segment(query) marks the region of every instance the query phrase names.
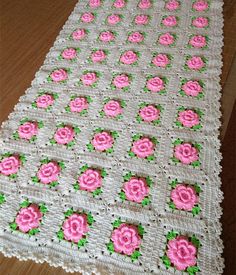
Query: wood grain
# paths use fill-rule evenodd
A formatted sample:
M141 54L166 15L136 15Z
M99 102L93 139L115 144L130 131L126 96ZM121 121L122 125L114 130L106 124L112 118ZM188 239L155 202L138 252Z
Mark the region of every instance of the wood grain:
M13 109L14 105L18 102L19 98L29 86L39 68L42 64L50 48L53 44L58 34L78 0L33 0L10 0L12 1L4 0L1 3L1 31L0 66L1 70L0 85L1 89L0 98L0 123L6 119L8 115Z
M46 55L63 25L76 4L77 0L7 0L2 0L0 12L1 17L0 69L0 86L1 90L0 95L0 123L5 120L21 96L29 86L39 68L42 64ZM225 195L225 199L223 205L224 210L223 223L223 238L226 248L224 254L226 261L226 265L225 274L236 274L235 261L236 256L234 248L235 244L235 211L233 211L235 199L235 167L232 166L234 154L230 146L235 142L235 138L232 134L235 130L236 121L232 122L232 119L223 144L223 151L224 157L222 178ZM236 5L235 0L225 0L224 10L225 26L224 25L225 45L223 51L223 58L224 64L222 72L221 82L224 87L230 77L228 76L236 73L232 66L235 55L236 27ZM48 264L37 264L31 261L21 262L14 258L5 258L0 253L0 274L9 275L62 275L67 274L63 269L50 267ZM224 99L223 120L224 116L229 118L235 97L235 83L232 82L225 95ZM224 124L225 130L228 125Z

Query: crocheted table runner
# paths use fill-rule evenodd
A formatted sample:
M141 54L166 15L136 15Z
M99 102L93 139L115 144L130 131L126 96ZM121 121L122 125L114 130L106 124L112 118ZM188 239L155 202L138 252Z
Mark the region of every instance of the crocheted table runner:
M32 83L2 127L1 136L0 171L0 250L7 256L15 256L21 259L32 259L37 262L47 261L54 266L61 266L68 271L108 274L221 274L223 269L222 244L219 237L221 230L219 219L221 212L219 204L222 198L219 175L220 161L218 133L220 114L219 110L222 33L222 0L171 0L167 1L155 0L86 0L78 3L59 35Z

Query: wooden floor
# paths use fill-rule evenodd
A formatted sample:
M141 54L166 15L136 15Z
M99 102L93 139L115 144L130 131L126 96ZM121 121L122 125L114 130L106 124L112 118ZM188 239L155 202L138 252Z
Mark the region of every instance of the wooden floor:
M29 86L36 72L42 64L46 55L64 23L76 4L77 0L1 0L0 12L1 28L0 64L1 68L0 81L0 123L7 119L8 114L12 111L19 98ZM235 194L235 153L232 149L235 145L236 122L235 115L231 116L236 94L236 64L235 60L236 32L236 0L225 0L224 12L225 24L224 28L225 38L225 44L223 54L223 59L224 63L221 80L222 86L222 106L223 116L222 120L223 126L221 132L221 138L223 142L222 150L223 156L222 188L224 192L225 199L223 203L224 214L222 219L223 227L223 239L225 247L224 254L226 267L224 274L232 275L236 273L236 251L235 234L236 230L235 203L236 199ZM31 261L21 262L14 258L10 259L3 257L0 253L0 275L61 275L66 273L60 268L55 268L51 267L47 264L36 264Z

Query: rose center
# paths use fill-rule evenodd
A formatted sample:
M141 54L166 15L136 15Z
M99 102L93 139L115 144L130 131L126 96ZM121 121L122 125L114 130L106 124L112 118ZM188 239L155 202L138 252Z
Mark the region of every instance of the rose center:
M185 247L180 247L177 252L178 256L183 259L187 257L188 253L187 248Z
M188 114L186 114L184 118L185 120L190 121L194 119L192 115Z
M62 129L59 133L60 137L62 138L66 138L68 135L68 131L64 129Z
M121 237L122 243L126 244L124 245L129 245L132 241L131 235L130 237L129 234L125 234L125 235Z
M190 156L191 154L189 148L184 148L183 151L183 155L186 156Z
M12 163L10 162L6 162L2 164L4 165L3 166L5 170L10 169L13 167Z
M148 149L146 144L140 144L139 147L139 151L144 152Z
M99 136L98 141L98 143L102 144L106 143L106 137L102 136Z
M185 202L189 201L191 197L189 193L187 192L181 192L180 195L181 200L184 202Z
M48 177L52 175L53 173L53 168L52 167L48 167L43 170L43 174Z
M96 181L96 176L92 174L86 179L86 185L93 185Z
M140 192L140 186L136 185L133 185L132 188L132 193L135 193L136 194Z
M150 109L148 109L147 111L146 109L146 114L147 116L151 116L155 115L155 111Z
M24 213L23 219L26 221L30 220L31 217L29 216L31 215L25 214Z
M108 106L108 110L115 111L117 109L117 105L115 104L111 104L109 105Z
M49 100L48 99L44 97L45 98L41 98L40 101L41 103L45 103Z
M77 101L75 101L74 104L75 106L80 107L82 106L82 102L79 100Z

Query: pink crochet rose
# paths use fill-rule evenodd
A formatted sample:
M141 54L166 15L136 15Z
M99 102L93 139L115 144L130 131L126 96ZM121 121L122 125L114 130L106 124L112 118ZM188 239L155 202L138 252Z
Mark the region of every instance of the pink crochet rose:
M160 110L156 108L156 107L152 105L148 105L148 106L143 107L145 108L140 109L139 114L144 121L147 122L151 122L158 119L160 114Z
M165 34L160 35L159 39L159 43L162 45L166 45L164 46L168 45L166 46L173 44L175 39L174 36L169 33L165 33Z
M206 46L206 38L204 36L200 35L196 35L192 37L189 42L190 45L197 48L201 48L205 46Z
M153 155L154 151L154 143L148 138L144 137L136 141L134 141L131 150L132 152L137 155L137 157L141 158L145 158L151 155Z
M84 214L80 214L74 213L66 219L62 226L64 237L66 240L71 241L75 243L78 243L81 238L89 231L89 229L87 221L87 216Z
M19 230L25 233L26 233L32 229L38 228L43 215L40 211L37 205L33 204L32 203L29 207L21 208L19 212L16 217L16 219L15 221L19 228Z
M198 28L204 28L208 26L208 19L204 17L199 17L195 18L192 22L192 25Z
M135 23L138 25L146 25L147 24L149 19L147 15L137 15L135 18Z
M135 63L138 59L138 57L136 53L131 50L128 51L127 51L121 56L120 60L122 63L130 65L131 64Z
M37 135L38 131L38 126L36 122L28 122L30 121L26 122L18 127L18 133L20 138L30 140L33 136Z
M93 14L94 13L86 12L84 13L83 13L81 17L81 21L83 21L85 23L89 23L93 21L95 17Z
M76 98L70 101L70 104L69 104L71 112L75 112L79 113L84 110L88 109L88 103L86 98L82 97L77 97L79 98Z
M200 123L199 119L199 115L195 112L191 110L187 110L179 112L178 117L178 121L180 121L181 122L183 126L190 128L194 126L199 124Z
M89 2L89 6L92 8L96 8L100 6L101 5L101 1L99 0L90 0Z
M58 70L54 70L50 75L51 79L55 82L60 82L66 80L68 78L68 74L67 74L66 70L62 69L56 69Z
M130 255L140 246L141 242L141 238L138 233L137 227L132 225L130 225L123 223L118 228L114 230L112 234L111 239L113 241L114 247L115 252L122 253L126 255Z
M123 189L125 193L127 199L131 201L140 203L148 194L149 192L149 188L145 180L140 178L137 178L133 177L127 182L125 182Z
M103 31L105 32L101 32L99 36L100 41L106 42L110 42L114 40L115 38L114 34L112 32L108 31Z
M207 1L203 0L198 0L200 1L195 1L193 5L193 9L195 9L197 11L206 11L204 10L208 9L208 5Z
M87 73L83 75L82 74L81 80L84 85L89 86L90 86L95 83L98 79L97 75L95 74L97 73L92 72L88 72L90 73Z
M193 162L198 160L199 158L197 149L195 147L188 143L182 143L184 144L180 144L176 146L175 145L174 152L174 156L184 164L190 164Z
M78 29L72 33L72 35L73 39L77 41L80 40L81 40L85 37L86 33L84 29Z
M102 186L102 179L101 175L97 170L91 169L87 169L86 171L79 176L78 180L80 189L83 190L85 190L91 192L95 191L98 188Z
M163 25L170 27L176 26L177 24L177 20L175 16L169 16L165 17L162 21Z
M111 117L116 117L122 113L122 109L120 104L119 101L113 100L108 101L104 106L103 109L104 113L105 111L106 116Z
M130 85L129 78L127 75L123 74L115 76L113 80L113 85L114 83L115 87L121 89L126 87Z
M117 8L123 8L126 4L125 0L115 0L113 4L114 7Z
M171 198L175 205L177 209L188 210L186 211L191 211L194 206L198 203L198 196L194 188L193 187L182 184L178 184L171 192Z
M202 93L202 88L198 81L194 81L190 80L191 81L187 81L182 87L182 89L187 95L191 96L195 96L194 97L198 95L201 91Z
M202 69L205 65L205 64L201 57L197 56L195 56L191 57L191 58L187 60L187 66L190 68L188 69L198 70Z
M14 155L12 156L3 158L0 162L0 174L7 176L17 173L20 167L21 163L21 162L18 156L14 156Z
M105 60L106 56L105 52L102 50L98 50L96 51L91 54L91 58L94 63L101 62Z
M184 270L188 267L193 266L196 264L196 253L197 251L195 246L190 242L189 242L187 238L183 236L179 236L179 237L169 241L167 245L167 255L171 262L175 267L178 270Z
M54 99L52 95L48 94L44 94L40 96L36 99L36 104L38 108L46 108L52 105L54 101Z
M70 60L75 58L76 56L76 50L73 48L69 48L65 49L62 53L62 57L65 59Z
M111 25L114 25L120 22L121 20L120 16L116 14L111 14L113 15L109 15L107 18L107 22Z
M104 151L112 147L114 142L113 137L107 132L103 131L103 132L95 134L91 143L97 151Z
M147 82L146 87L152 92L159 92L164 89L164 82L161 78L157 77L153 77L155 78L150 78Z
M173 11L179 8L180 4L179 1L173 0L171 0L167 2L165 6L166 9L170 11Z
M67 144L73 140L75 135L75 133L72 127L70 126L67 126L60 128L55 132L54 137L54 138L58 144Z
M38 172L37 171L37 176L41 182L41 183L45 184L49 184L54 181L57 181L59 176L60 170L61 170L59 165L55 162L53 161L49 161L51 162L41 165L41 166Z
M139 43L143 41L144 37L140 32L134 32L130 34L128 38L128 41L132 43Z
M153 59L152 62L155 66L165 68L170 62L170 61L167 55L165 54L160 54L156 55Z
M147 9L151 7L151 1L149 0L141 0L138 5L139 8L143 9Z

